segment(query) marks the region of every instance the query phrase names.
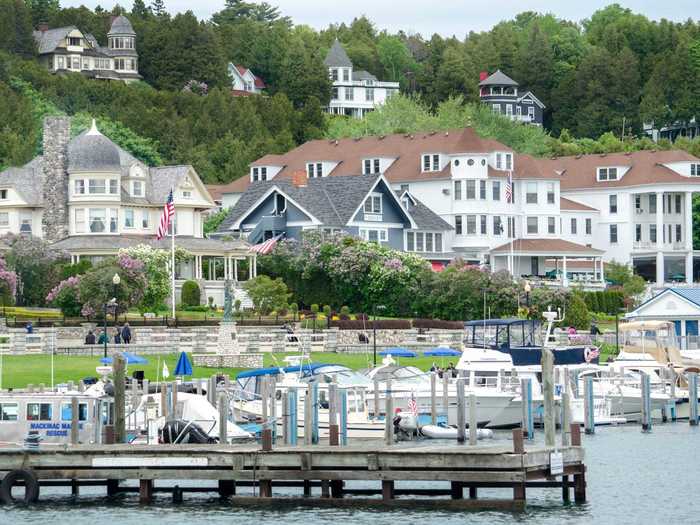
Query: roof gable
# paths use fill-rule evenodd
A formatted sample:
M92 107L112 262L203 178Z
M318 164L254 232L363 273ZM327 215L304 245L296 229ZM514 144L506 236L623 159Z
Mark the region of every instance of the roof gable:
M495 72L479 83L479 86L501 85L514 86L520 85L512 79L506 75L499 69Z
M336 39L328 52L324 61L324 65L328 67L352 67L352 63L344 49L338 40Z

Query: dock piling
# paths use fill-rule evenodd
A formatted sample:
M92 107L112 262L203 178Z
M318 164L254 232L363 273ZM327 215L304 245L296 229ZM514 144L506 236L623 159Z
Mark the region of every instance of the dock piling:
M115 442L120 444L126 442L125 421L126 397L125 394L125 378L126 364L125 359L121 353L116 353L113 358L114 390L114 406L115 428Z
M562 393L561 400L561 443L562 447L569 446L571 440L570 437L571 422L570 405L570 392L566 390Z
M347 389L339 389L340 413L339 421L340 427L340 445L344 446L348 446L348 412Z
M77 397L71 397L71 422L70 441L72 445L78 444L79 438L79 405Z
M222 444L228 444L228 432L227 428L228 418L228 404L226 394L221 393L219 397L218 409L219 411L219 442Z
M167 385L164 383L160 383L160 411L161 415L167 419L168 415L167 396Z
M373 399L374 403L374 413L373 415L375 420L379 420L380 409L380 405L379 398L380 394L379 389L379 380L375 377L373 381L374 393Z
M470 446L477 446L477 410L476 395L473 393L469 393L469 442Z
M316 445L320 442L319 425L319 403L318 384L313 382L312 387L312 444Z
M153 492L153 480L149 479L141 479L139 482L139 503L144 504L149 504L152 502Z
M641 408L642 430L644 432L650 432L652 428L651 407L650 384L650 375L644 372L641 372Z
M431 402L431 424L436 426L437 422L437 402L436 398L437 394L437 376L435 371L430 372L430 380Z
M304 401L304 445L311 445L313 441L312 438L313 416L313 411L312 404L313 400L312 393L312 386L309 384L306 389Z
M178 396L178 385L176 381L172 381L170 386L171 390L171 407L172 413L174 418L178 418L179 416L177 408ZM215 408L217 403L214 403Z
M457 439L458 443L465 443L465 430L466 426L465 415L465 402L464 381L462 378L458 378L456 382L457 419Z
M670 386L670 396L671 400L670 405L670 413L671 421L675 422L677 417L676 412L676 386L677 376L675 370L670 366L667 370L669 378Z
M289 435L288 437L290 445L296 446L298 441L298 394L296 388L290 388L287 393L289 406L288 410L289 428Z
M697 426L698 424L699 413L698 408L698 374L695 372L687 372L688 386L689 412L689 424L692 426Z
M513 453L521 455L525 453L523 432L522 428L516 428L512 430L513 448ZM522 482L513 485L513 500L524 502L526 498L526 488L525 481L523 478Z
M545 446L553 448L555 447L556 434L555 423L554 391L553 376L553 364L554 360L552 350L548 348L543 348L541 361L542 371L542 383L544 402L544 416L545 438Z
M442 402L445 420L449 422L449 372L445 371L443 373L443 381Z
M534 440L534 422L532 396L532 380L529 378L524 378L520 380L521 386L522 423L521 426L525 433L528 440Z
M593 390L593 377L587 376L584 383L584 426L586 434L591 435L595 433L594 399Z
M290 438L291 430L289 409L290 403L289 396L289 392L287 389L282 395L282 411L281 415L282 423L282 441L284 445L290 445Z
M394 441L393 412L392 384L391 379L387 379L386 383L385 402L385 441L386 445L392 445ZM393 483L392 485L392 494L393 492Z
M339 446L338 407L338 387L336 383L331 383L328 390L329 398L329 445L334 446Z

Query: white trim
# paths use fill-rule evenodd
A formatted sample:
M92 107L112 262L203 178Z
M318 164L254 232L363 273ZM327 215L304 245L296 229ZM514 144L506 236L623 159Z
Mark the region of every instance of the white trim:
M315 225L320 225L323 223L310 213L293 199L275 185L273 185L253 204L247 209L245 213L240 216L229 228L229 230L238 230L243 220L246 218L270 196L273 192L277 192L284 196L287 201L292 203L295 207L307 215Z
M380 174L375 182L365 195L359 204L350 216L350 219L346 226L351 226L354 218L361 209L364 209L364 203L367 196L371 193L376 191L377 185L381 182L383 182L391 197L398 206L403 214L409 219L412 229L417 229L416 222L407 210L403 206L400 200L383 174ZM399 226L403 228L403 225Z

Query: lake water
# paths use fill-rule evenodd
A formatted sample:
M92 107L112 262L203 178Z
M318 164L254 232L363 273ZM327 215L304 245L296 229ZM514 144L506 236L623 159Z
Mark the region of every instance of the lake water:
M281 502L272 509L237 508L207 494L185 494L185 503L174 506L168 493L156 494L154 504L147 506L138 505L138 494L129 494L109 503L104 496L104 488L81 488L81 496L75 503L66 495L68 489L42 488L40 503L29 508L11 507L0 509L0 524L26 524L47 523L59 525L85 523L99 525L104 523L138 525L167 524L189 525L210 523L243 524L327 522L339 524L349 522L391 525L429 521L440 525L455 523L485 524L518 523L557 524L658 523L675 524L700 522L696 502L700 486L700 428L690 427L686 421L673 424L655 425L652 433L644 434L637 425L597 429L597 435L583 437L586 452L588 503L580 505L561 503L561 489L528 489L528 507L524 512L405 510L298 508L286 506ZM485 496L498 497L498 491L484 491ZM285 490L295 489L276 489L275 494ZM508 498L510 491L502 494Z

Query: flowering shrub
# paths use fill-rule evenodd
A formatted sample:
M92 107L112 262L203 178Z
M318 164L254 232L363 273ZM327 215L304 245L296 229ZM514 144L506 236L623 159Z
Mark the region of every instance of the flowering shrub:
M128 255L119 253L118 257L105 260L80 277L78 287L78 296L82 302L81 314L85 316L91 316L103 311L104 305L114 298L116 299L118 312L122 312L141 303L147 286L147 282L145 274L145 265L141 262ZM115 286L112 280L115 274L120 275L120 284Z
M13 302L17 291L17 274L7 268L7 264L4 258L0 256L0 295L4 296L7 302Z
M82 304L79 293L80 276L73 276L62 281L50 291L46 298L46 302L51 305L60 308L62 313L66 316L74 317L82 314Z
M199 95L203 95L201 96L207 95L208 91L208 86L205 82L201 82L193 79L187 82L183 88L182 92L190 92Z

